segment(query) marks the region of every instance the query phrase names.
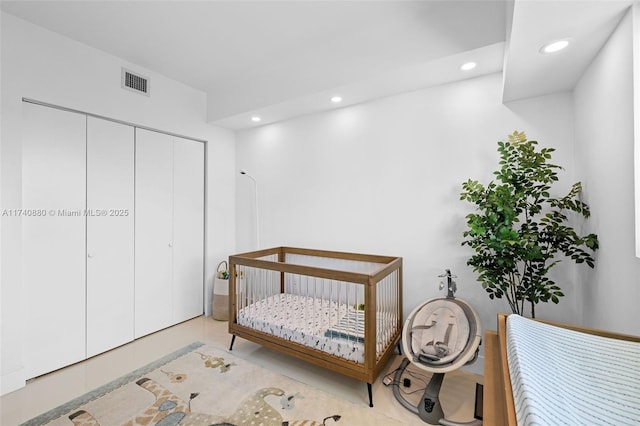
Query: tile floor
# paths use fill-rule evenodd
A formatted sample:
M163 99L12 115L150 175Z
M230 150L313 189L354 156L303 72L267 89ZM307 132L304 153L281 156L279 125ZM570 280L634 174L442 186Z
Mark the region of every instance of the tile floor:
M68 401L188 344L197 341L215 345L226 350L230 342L230 336L227 332L227 322L216 321L211 318L202 316L161 331L87 360L29 381L25 387L0 398L0 426L14 426ZM234 344L233 355L247 360L310 385L357 404L368 404L366 384L332 372L238 338ZM448 419L459 421L473 420L475 389L476 383L482 383L482 376L459 370L446 375L441 392L441 402ZM399 404L393 396L392 388L382 385L382 374L373 386L374 410L399 420L408 425L425 425L422 421ZM402 357L398 356L390 362L386 371L391 371L401 362ZM410 365L411 370L428 380L430 374ZM411 378L414 386L408 391L424 387L419 378ZM408 397L417 399L421 396L419 392Z

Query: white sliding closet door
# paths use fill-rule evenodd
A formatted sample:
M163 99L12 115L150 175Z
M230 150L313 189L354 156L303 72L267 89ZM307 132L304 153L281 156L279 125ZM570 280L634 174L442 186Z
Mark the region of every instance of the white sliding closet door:
M109 121L87 117L87 270L87 358L134 340L134 334L134 127Z
M173 222L173 138L168 135L136 128L135 210L135 337L137 338L172 325L173 315L172 307L173 289L173 242L172 238Z
M178 138L174 138L174 223L173 230L174 252L174 303L173 308L174 322L180 322L203 314L203 268L204 238L204 143Z
M86 116L36 105L23 103L23 162L22 166L23 204L22 220L23 240L23 282L25 290L25 367L29 378L66 366L85 358L85 233L86 147L85 142Z
M136 159L135 270L135 336L139 337L202 314L203 310L204 198L204 144L199 142L136 128Z

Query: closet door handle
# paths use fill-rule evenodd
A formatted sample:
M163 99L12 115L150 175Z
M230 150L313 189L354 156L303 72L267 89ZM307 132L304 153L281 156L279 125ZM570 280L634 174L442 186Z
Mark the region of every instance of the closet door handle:
M93 254L92 253L88 253L87 256L89 258L93 258Z
M171 243L168 244L169 247L173 247L173 244Z

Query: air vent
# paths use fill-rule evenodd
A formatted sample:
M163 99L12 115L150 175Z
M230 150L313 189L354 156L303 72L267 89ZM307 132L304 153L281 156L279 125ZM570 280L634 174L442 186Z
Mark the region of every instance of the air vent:
M121 79L121 87L128 90L149 96L149 79L124 68L122 68Z

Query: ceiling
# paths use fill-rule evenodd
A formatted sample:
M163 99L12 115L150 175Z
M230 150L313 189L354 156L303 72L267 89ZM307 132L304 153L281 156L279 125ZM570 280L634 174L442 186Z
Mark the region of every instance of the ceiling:
M609 37L633 2L620 0L557 0L553 1L537 0L515 0L505 55L503 101L507 102L572 89ZM561 39L571 39L571 44L565 51L550 54L541 54L540 49L544 44Z
M164 75L207 93L208 122L234 130L283 120L294 116L361 102L389 95L505 70L504 99L508 101L564 90L570 90L617 24L631 1L604 0L586 1L573 0L437 1L422 0L350 1L305 0L289 1L152 1L1 1L1 10ZM568 36L575 41L566 53L541 56L538 51L542 42ZM460 71L460 64L473 60L479 65L471 71ZM344 101L333 105L328 98L339 93ZM255 114L263 118L259 124L249 120Z

